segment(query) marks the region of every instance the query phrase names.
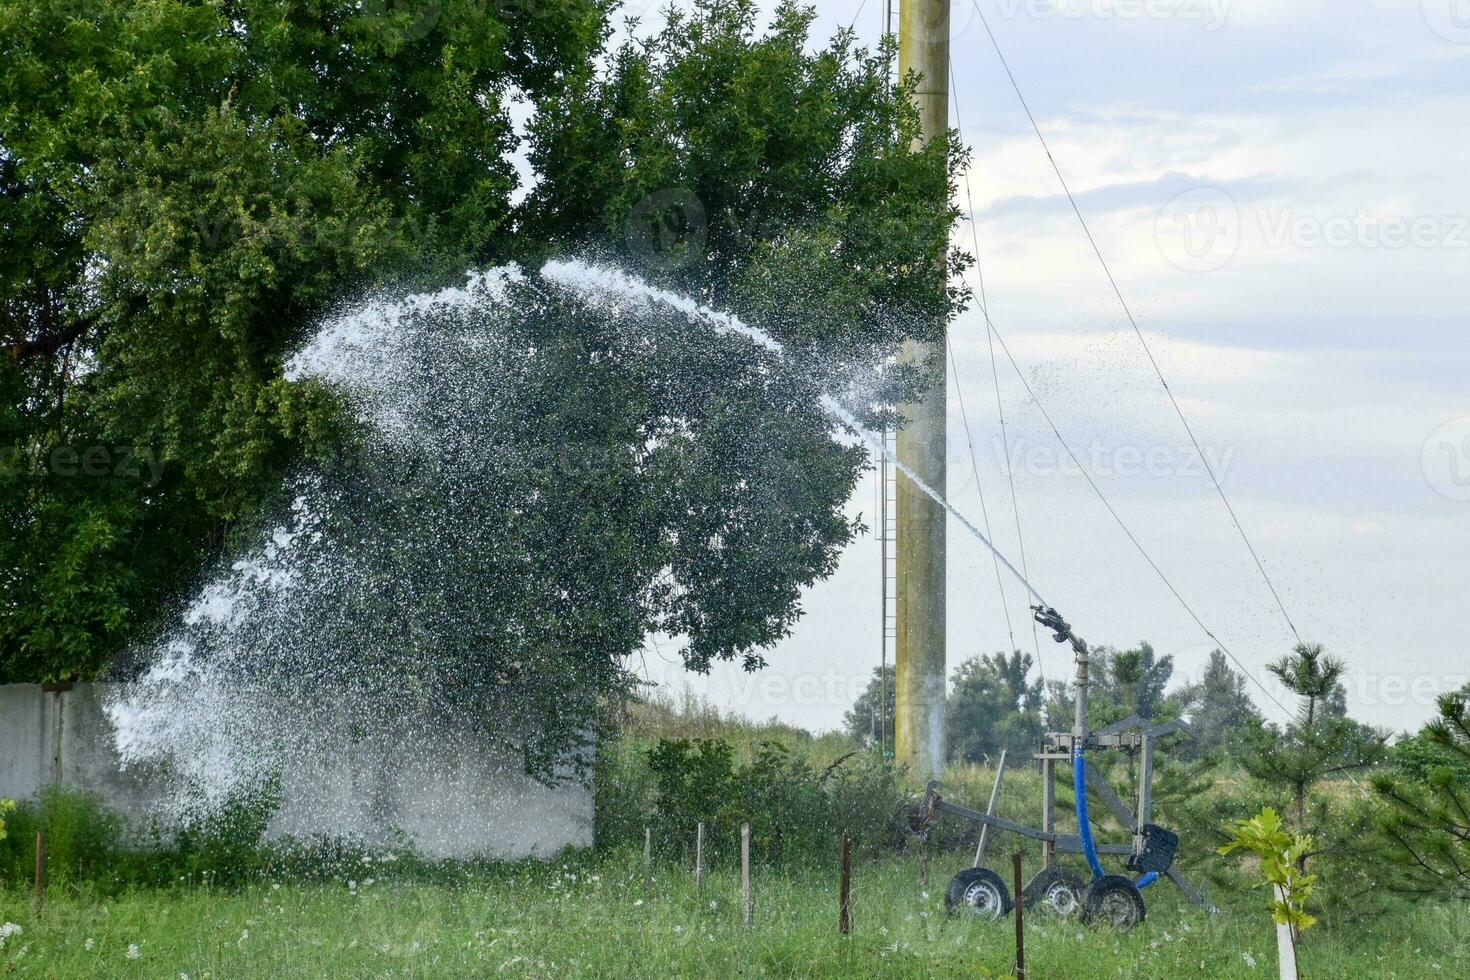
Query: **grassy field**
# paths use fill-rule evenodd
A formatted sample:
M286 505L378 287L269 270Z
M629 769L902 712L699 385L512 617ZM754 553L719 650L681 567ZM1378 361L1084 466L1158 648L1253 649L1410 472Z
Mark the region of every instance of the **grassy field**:
M665 865L646 878L637 860L586 856L548 864L517 864L427 883L364 865L359 878L320 884L266 882L235 890L137 890L107 900L55 887L39 917L24 891L0 892L0 920L21 926L0 949L6 975L48 977L232 978L236 977L701 976L1003 976L1012 968L1012 924L946 918L941 900L944 881L953 869L936 864L927 890L911 861L860 865L854 869L854 931L847 939L837 936L836 879L831 871L757 874L755 928L742 928L735 875L713 871L699 892L687 871ZM1028 918L1028 959L1032 978L1274 977L1274 937L1268 919L1254 897L1237 900L1212 919L1184 904L1171 889L1150 889L1149 921L1130 935L1096 931L1036 913ZM1302 952L1305 977L1462 977L1470 975L1470 908L1425 907L1364 928L1312 932Z

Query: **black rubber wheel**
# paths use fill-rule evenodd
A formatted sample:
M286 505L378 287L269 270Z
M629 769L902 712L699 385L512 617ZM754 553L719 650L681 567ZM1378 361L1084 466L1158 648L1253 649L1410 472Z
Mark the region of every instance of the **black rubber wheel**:
M946 908L950 914L967 913L988 920L998 919L1012 911L1013 905L1008 889L999 875L987 868L968 868L958 873L951 880L946 891Z
M1024 889L1023 896L1027 908L1035 907L1063 918L1069 918L1078 915L1082 908L1087 886L1081 875L1066 869L1053 867L1044 869L1031 879Z
M1106 875L1094 880L1087 888L1084 894L1082 908L1082 922L1091 925L1105 925L1128 932L1143 922L1145 917L1145 905L1141 892L1130 878L1119 875Z

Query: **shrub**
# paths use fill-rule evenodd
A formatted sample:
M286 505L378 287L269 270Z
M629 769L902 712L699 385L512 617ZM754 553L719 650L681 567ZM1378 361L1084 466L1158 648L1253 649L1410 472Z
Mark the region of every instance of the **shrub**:
M117 874L114 858L123 848L127 821L104 805L99 796L83 791L54 784L44 787L36 798L16 805L9 823L8 838L0 841L0 867L8 880L19 882L28 879L34 872L34 842L38 831L45 831L48 879L58 884L109 878Z
M598 774L598 846L641 846L644 826L651 828L658 850L687 859L691 856L698 823L705 823L705 856L708 863L732 862L737 858L740 824L750 822L755 858L769 864L829 860L837 837L846 830L858 848L869 853L901 842L903 795L893 769L871 755L848 755L822 770L776 741L764 741L747 762L738 761L734 748L724 738L690 739L661 739L640 754L620 751L618 746L605 746Z
M239 793L221 804L204 809L175 831L171 848L164 849L173 860L179 873L188 878L214 884L233 884L266 871L271 865L271 850L265 846L265 835L271 819L279 809L282 801L280 778L274 778L257 790Z

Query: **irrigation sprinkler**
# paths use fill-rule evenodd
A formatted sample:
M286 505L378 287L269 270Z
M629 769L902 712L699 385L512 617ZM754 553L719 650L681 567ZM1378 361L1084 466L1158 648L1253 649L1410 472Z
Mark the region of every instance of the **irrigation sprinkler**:
M1046 733L1035 756L1041 766L1044 787L1040 829L1000 817L996 812L1004 769L998 771L988 810L978 811L942 799L938 780L930 781L919 823L925 829L936 813L949 813L979 825L983 836L992 828L1043 842L1043 866L1018 896L1026 906L1040 904L1063 916L1077 915L1085 922L1130 929L1142 922L1146 911L1142 891L1164 876L1206 912L1216 911L1200 891L1191 886L1172 865L1179 841L1177 834L1150 822L1152 803L1153 750L1156 739L1176 731L1195 737L1189 725L1180 719L1158 726L1136 715L1094 733L1087 720L1090 655L1088 646L1053 608L1038 606L1032 608L1037 622L1051 630L1057 643L1070 643L1075 654L1075 716L1072 731ZM975 864L953 876L945 896L950 912L964 909L984 919L999 919L1012 910L1012 898L1002 876L980 864L984 851L977 849ZM1136 815L1086 761L1087 751L1123 751L1140 755L1139 788ZM1067 834L1056 832L1054 807L1057 762L1071 762L1078 833ZM1094 839L1088 808L1089 787L1132 835L1129 843L1099 843ZM1083 855L1092 874L1090 882L1056 863L1057 852ZM1108 873L1101 864L1102 856L1122 857L1129 875Z

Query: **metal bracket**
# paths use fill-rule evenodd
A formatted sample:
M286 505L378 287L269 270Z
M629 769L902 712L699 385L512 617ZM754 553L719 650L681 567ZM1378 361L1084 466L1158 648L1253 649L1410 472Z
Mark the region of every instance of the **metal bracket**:
M1089 734L1081 741L1086 750L1103 749L1113 749L1136 750L1143 747L1145 738L1144 732L1120 732L1116 733L1098 732ZM1064 754L1069 760L1078 743L1076 737L1073 733L1052 732L1043 736L1042 745L1043 753Z

